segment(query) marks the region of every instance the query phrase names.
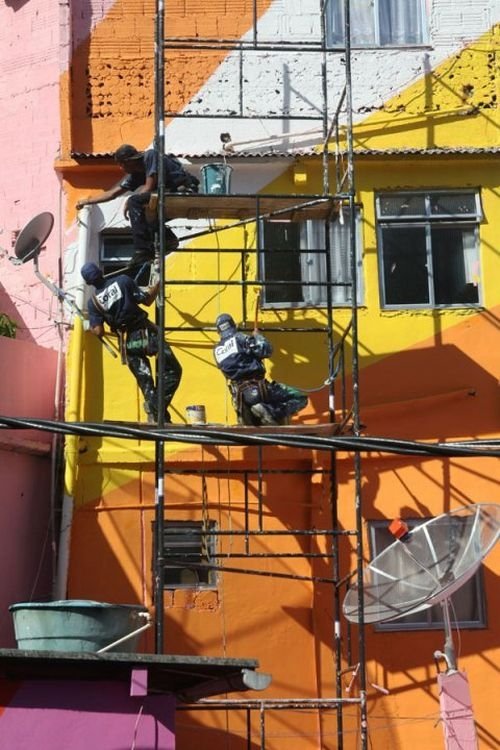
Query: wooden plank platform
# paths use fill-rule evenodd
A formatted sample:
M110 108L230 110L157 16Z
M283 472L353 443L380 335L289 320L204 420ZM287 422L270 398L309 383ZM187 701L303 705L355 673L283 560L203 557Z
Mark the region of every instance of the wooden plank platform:
M276 220L303 221L311 219L334 220L338 214L339 208L339 201L332 197L324 197L301 195L280 196L264 195L246 195L230 194L226 195L188 194L176 194L166 194L165 201L165 209L169 219L183 218L192 219L232 219L243 221L258 216L270 216ZM148 212L156 212L157 202L157 195L153 194L148 207Z
M307 425L299 423L295 423L288 425L267 425L257 426L233 424L227 425L220 423L210 423L193 425L181 423L168 423L161 429L167 434L171 432L184 432L188 435L190 431L208 431L213 430L226 432L235 435L249 435L268 434L297 435L327 437L342 434L342 425L338 423L324 423L313 425ZM145 422L118 421L112 420L104 420L102 425L112 425L125 428L129 427L144 430L145 432L158 430L157 425ZM351 434L352 424L344 425L343 432Z

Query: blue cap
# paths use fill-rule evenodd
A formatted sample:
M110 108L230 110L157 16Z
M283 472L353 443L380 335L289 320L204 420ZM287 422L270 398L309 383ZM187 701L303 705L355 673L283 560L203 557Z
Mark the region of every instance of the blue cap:
M83 265L81 269L81 274L86 283L94 286L98 283L103 280L103 275L101 270L96 264L92 262L88 262Z

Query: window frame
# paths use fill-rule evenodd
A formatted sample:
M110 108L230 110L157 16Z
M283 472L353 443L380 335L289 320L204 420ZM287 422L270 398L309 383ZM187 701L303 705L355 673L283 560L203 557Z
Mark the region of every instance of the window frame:
M487 616L486 597L484 582L483 565L481 564L476 573L457 590L450 598L450 614L452 622L461 628L473 630L488 628ZM417 615L422 618L422 622L407 622L405 617L385 622L374 623L374 629L378 632L443 630L444 622L441 613L441 604L437 603L431 607L416 612L411 615L414 619ZM366 521L368 532L368 544L372 560L394 541L388 529L388 520L373 519ZM477 612L477 619L456 620L453 600L467 587L473 587L474 591L475 608ZM409 526L410 530L430 520L433 517L405 517L405 523ZM377 531L387 530L387 544L377 544Z
M261 307L265 309L309 309L324 308L328 306L327 289L327 281L321 279L321 265L324 258L326 276L326 259L327 253L324 241L326 237L325 227L329 224L323 220L310 219L299 223L299 247L296 251L299 257L301 279L296 281L290 281L290 286L301 286L303 299L299 301L275 301L266 299L266 291L273 281L266 278L266 254L273 252L266 248L265 228L266 224L281 225L288 225L296 222L260 220L258 225L259 235L258 272L259 279L263 284ZM353 303L348 297L352 286L350 267L342 267L342 258L350 258L350 240L346 233L347 247L342 247L335 251L334 240L335 222L330 222L330 268L332 272L335 267L334 253L337 252L337 265L344 268L343 280L332 281L331 306L335 308L351 308ZM357 281L357 308L364 305L363 262L363 217L362 206L356 204L355 235ZM346 288L345 300L334 299L336 289ZM350 226L349 210L343 207L343 224ZM315 236L323 241L323 247L317 248L311 247L311 243L315 241Z
M437 188L416 190L380 190L375 193L375 212L380 306L383 311L402 309L460 309L467 308L478 309L483 307L483 277L481 265L481 250L480 225L484 217L482 206L480 188L449 189ZM434 280L434 259L432 243L432 231L439 227L460 230L472 230L477 263L479 267L477 289L478 301L436 302L436 286ZM385 229L395 227L404 230L421 228L425 234L425 251L427 275L428 302L387 302L384 244L383 234ZM383 198L390 195L404 197L424 196L425 213L401 215L382 215L380 203ZM475 211L468 214L458 213L438 214L432 212L432 196L474 195Z
M99 264L102 270L105 275L121 269L131 260L134 250L132 233L129 227L124 228L104 229L99 233ZM106 240L113 240L118 238L127 239L126 245L130 245L130 252L107 256L105 252Z
M168 531L186 529L186 546L193 547L192 539L188 533L188 529L197 530L200 538L199 549L200 562L217 565L217 522L210 520L205 522L181 519L164 519L164 533L163 556L165 561L164 568L164 590L194 590L215 590L218 585L218 571L213 569L200 570L199 568L191 568L188 564L182 568L193 573L199 572L206 574L206 580L188 581L166 581L167 570L178 570L180 576L181 570L179 566L168 567L169 549L167 539ZM202 537L204 527L208 529L208 558L203 561L203 550ZM155 524L153 521L153 539L156 540L155 529ZM186 556L188 558L190 553L185 551Z
M400 49L430 46L430 30L428 5L427 0L415 0L419 5L418 14L420 18L422 37L418 42L410 41L398 43L393 42L387 43L381 43L380 4L385 0L373 0L373 15L370 29L373 33L373 41L362 43L353 42L351 29L351 48L360 50L367 49ZM325 14L327 49L345 49L344 24L344 8L345 0L327 0ZM337 41L333 39L334 33L334 25L333 20L336 15L338 19L338 24L341 28L341 38ZM351 23L353 12L353 5L356 0L351 0Z

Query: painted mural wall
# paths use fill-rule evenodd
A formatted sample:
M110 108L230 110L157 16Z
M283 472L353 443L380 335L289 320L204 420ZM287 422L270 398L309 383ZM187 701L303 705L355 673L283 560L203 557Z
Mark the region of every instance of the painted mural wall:
M363 207L363 305L360 310L361 415L367 433L422 440L498 436L498 347L494 345L500 302L498 246L498 180L494 153L477 154L474 150L499 148L495 84L497 19L493 1L428 1L429 44L401 49L368 49L353 52L355 149L376 152L359 158L356 176L357 198ZM91 208L74 227L76 199L109 186L120 177L114 165L76 156L110 154L122 141L145 147L153 138L153 2L123 2L72 2L66 15L41 2L11 3L4 8L7 43L2 49L16 81L15 114L18 121L26 104L40 150L25 159L28 174L35 162L41 178L4 209L9 232L40 210L54 210L58 222L42 259L53 275L65 247L65 285L83 302L78 270L83 260L96 258L100 231L125 226L120 201ZM262 669L274 674L268 697L330 697L335 693L331 649L334 618L330 584L225 574L213 590L175 590L166 595L166 647L167 652L258 657ZM178 118L168 122L167 148L194 157L220 151L220 133L229 131L237 151L300 151L320 144L321 56L297 51L283 59L274 53L168 52L167 109L192 115L228 114L227 119ZM71 495L75 502L67 596L151 604L151 526L154 515L154 450L148 443L92 438L72 444ZM463 188L480 186L485 219L480 226L483 308L386 311L380 305L374 190ZM209 420L226 425L235 421L225 385L212 360L213 333L191 330L211 326L217 314L225 309L242 319L241 296L225 281L241 275L241 258L227 254L202 255L197 248L255 248L255 226L189 242L167 259L167 277L173 281L211 279L205 290L180 283L167 289L167 322L178 330L169 337L184 368L184 377L173 405L174 422L184 422L187 403L206 403ZM370 739L373 747L405 747L409 732L419 747L442 746L432 652L443 645L439 632L380 633L370 630L368 637L368 680L389 692L369 688ZM500 502L497 462L489 459L421 460L372 455L363 460L364 517L373 521L398 515L433 516L468 502ZM251 450L189 450L169 445L167 459L176 471L166 478L166 495L171 518L198 519L206 512L226 530L244 528L246 508L241 472L255 470L257 458ZM323 456L274 450L266 453L267 465L284 473L267 476L263 493L254 477L249 486L251 524L263 513L268 531L330 526L329 489ZM141 420L143 407L130 374L78 327L69 344L68 418ZM488 686L493 684L498 650L498 551L483 566L489 627L461 632L461 666L469 672L482 748L493 748L500 729ZM308 424L327 420L327 393L319 389L327 375L326 342L314 334L291 339L275 333L270 375L310 390L310 405L300 418ZM168 33L251 40L253 1L178 3L167 3ZM257 2L259 39L296 41L319 38L318 2ZM284 712L269 718L269 748L336 748L334 714ZM178 726L178 747L214 747L214 739L240 748L246 724L240 712L212 713L205 718L184 712ZM295 193L294 171L288 159L235 163L234 188ZM352 457L339 456L338 477L342 527L354 526ZM273 542L262 538L253 550L260 553L324 550L324 540ZM28 90L15 54L29 28L38 40L23 69L37 68ZM280 562L282 574L327 576L323 560ZM328 61L329 101L338 101L344 74L341 53ZM25 136L10 118L13 147L9 172L20 186L16 150L25 152ZM43 303L22 313L33 328L38 319L51 326L49 295L41 289ZM345 711L345 747L356 747L359 714L355 708ZM303 163L309 192L321 191L321 166L309 158ZM325 323L324 309L294 311L296 325ZM11 267L5 257L6 279L22 277L24 286L32 282L32 269ZM262 324L278 326L291 312L271 309L261 313ZM411 155L411 151L441 148L463 151L456 155ZM335 315L336 332L344 331L350 312L340 308ZM355 558L347 542L341 550L344 569L353 567ZM201 485L199 466L212 469L207 488ZM248 289L248 309L254 311L258 287ZM246 559L245 566L268 570L270 563ZM259 120L233 119L240 112L263 117ZM255 273L255 256L249 252L247 272ZM252 719L253 740L258 744L258 719ZM152 635L146 636L142 647L153 650ZM179 224L179 234L190 233L191 225ZM245 97L240 97L240 76L245 84Z

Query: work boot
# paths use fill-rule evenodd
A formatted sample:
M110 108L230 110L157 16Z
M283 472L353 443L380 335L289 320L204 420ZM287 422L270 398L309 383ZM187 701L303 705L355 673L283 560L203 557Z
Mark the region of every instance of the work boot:
M259 403L251 406L251 411L254 417L258 418L262 425L278 425L279 423L275 420L270 411L263 403Z
M147 416L147 423L150 424L157 424L158 420L157 419L156 413L156 409L152 406L146 402L144 402L143 406Z
M145 411L147 415L147 423L158 425L158 420L155 406L151 406L146 401L143 405ZM164 424L171 424L172 422L171 416L169 411L165 408L165 413Z

